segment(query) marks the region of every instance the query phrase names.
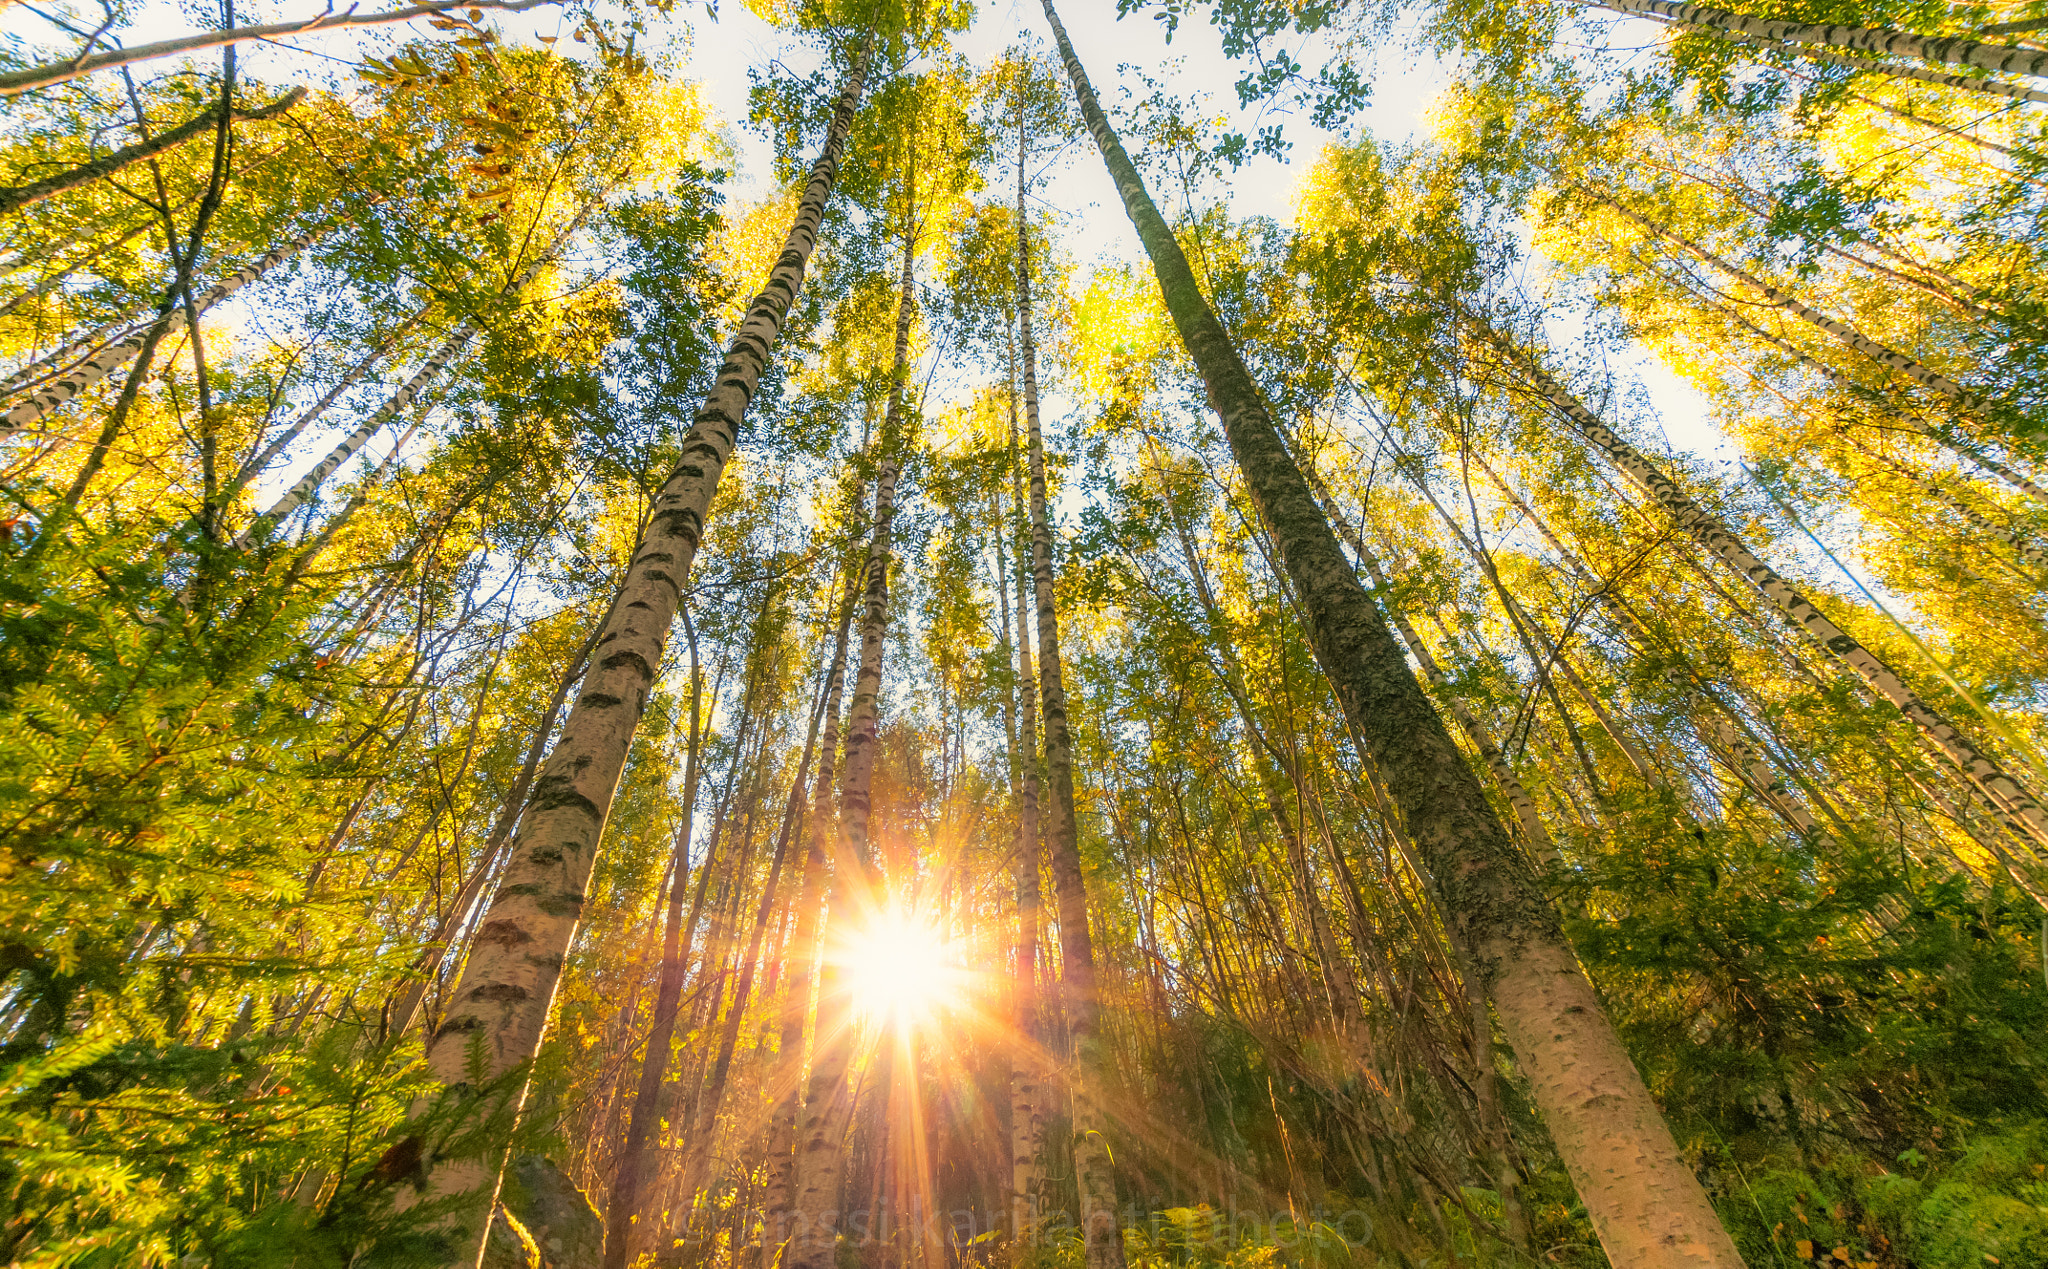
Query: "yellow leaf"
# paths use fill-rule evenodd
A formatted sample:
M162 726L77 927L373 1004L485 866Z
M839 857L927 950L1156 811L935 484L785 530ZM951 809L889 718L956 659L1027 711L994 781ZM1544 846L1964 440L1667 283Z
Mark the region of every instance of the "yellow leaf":
M510 192L509 187L501 187L493 190L480 192L471 192L466 196L472 200L484 200L504 197Z
M466 77L474 73L471 65L465 54L459 48L453 51L453 59L460 74Z
M1812 1259L1814 1250L1814 1245L1811 1240L1802 1239L1795 1242L1796 1254L1803 1259Z

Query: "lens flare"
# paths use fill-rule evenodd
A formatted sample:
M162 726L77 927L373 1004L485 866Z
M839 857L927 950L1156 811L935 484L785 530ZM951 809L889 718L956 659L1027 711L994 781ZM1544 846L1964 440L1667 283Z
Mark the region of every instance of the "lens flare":
M961 974L951 963L950 951L939 932L911 914L888 909L877 914L843 944L839 958L856 1011L867 1018L905 1023L926 1019L940 1008L953 1004L960 985Z

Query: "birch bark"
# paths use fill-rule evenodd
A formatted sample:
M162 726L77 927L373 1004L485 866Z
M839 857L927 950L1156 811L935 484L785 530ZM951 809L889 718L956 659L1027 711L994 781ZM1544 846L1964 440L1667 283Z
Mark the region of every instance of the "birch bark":
M162 326L164 336L183 329L187 318L182 306L144 326L132 327L132 332L118 342L98 350L69 371L41 388L0 416L0 438L36 423L139 355L149 340L148 332ZM247 264L198 297L193 306L201 314L246 285L256 281L278 265L294 257L335 227L331 225L304 233Z
M1820 25L1753 17L1719 8L1660 0L1591 0L1600 7L1626 14L1655 17L1718 31L1789 43L1843 48L1969 67L1987 71L2048 77L2048 52L2013 46L1987 45L1977 41L1952 37L1927 37L1889 29L1842 25Z
M866 919L880 902L877 868L868 834L872 777L878 754L879 699L889 600L888 576L900 465L910 334L914 316L915 237L911 207L916 186L909 181L890 396L881 428L873 526L867 562L861 653L850 708L830 916L834 929L847 929ZM843 1144L849 1100L844 1090L854 1051L856 1023L839 969L827 963L819 996L817 1037L798 1147L793 1208L796 1225L784 1260L789 1269L833 1269L844 1157Z
M715 491L776 338L802 284L858 104L875 42L870 33L855 54L784 247L731 344L716 380L682 445L682 458L659 494L647 529L633 554L624 587L559 740L535 783L503 882L476 935L476 945L428 1051L428 1065L451 1097L468 1103L483 1098L487 1090L472 1083L472 1058L515 1112L525 1097L520 1069L539 1051L565 955L574 936L605 819L640 715L645 709ZM440 1154L436 1144L415 1145L424 1158L421 1195L451 1200L441 1228L449 1265L470 1261L481 1246L497 1174L496 1162Z
M1010 1082L1011 1106L1011 1264L1017 1269L1028 1263L1042 1211L1046 1171L1044 1159L1047 1107L1044 1031L1038 997L1039 928L1042 920L1041 867L1043 855L1040 804L1037 686L1031 630L1025 616L1030 610L1023 545L1028 518L1019 449L1018 394L1013 369L1009 394L1009 449L1012 495L1019 546L1015 568L997 582L1001 592L1014 582L1016 609L1018 722L1013 756L1019 817L1013 869L1017 911L1014 974L1016 1040L1012 1047ZM1020 98L1019 209L1022 216L1024 139Z
M2048 814L2033 793L1915 693L1891 668L1828 618L1757 556L1734 534L1612 430L1545 371L1537 361L1473 315L1473 331L1517 370L1574 429L1647 496L1666 510L1688 535L1739 575L1879 695L1889 701L1991 800L2019 822L2035 841L2048 846Z
M1059 917L1063 1003L1073 1067L1068 1082L1073 1111L1073 1153L1088 1269L1122 1269L1125 1259L1117 1212L1113 1163L1102 1132L1105 1120L1099 1105L1101 1067L1098 988L1088 920L1088 901L1079 853L1071 747L1059 640L1035 356L1027 228L1020 184L1018 278L1021 377L1029 456L1030 516L1040 693L1043 715L1045 764L1051 794L1047 840Z
M1398 801L1405 826L1422 853L1439 902L1498 1011L1533 1093L1611 1259L1619 1266L1738 1266L1740 1259L1580 969L1527 859L1508 836L1348 563L1272 422L1271 413L1104 113L1049 0L1044 6L1080 106L1158 278L1170 314L1205 383L1246 483L1300 598L1311 643L1345 714Z

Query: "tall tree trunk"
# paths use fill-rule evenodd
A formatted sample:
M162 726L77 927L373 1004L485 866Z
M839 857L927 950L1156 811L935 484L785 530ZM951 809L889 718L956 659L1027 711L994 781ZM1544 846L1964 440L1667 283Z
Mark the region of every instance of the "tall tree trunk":
M1106 1124L1100 1101L1100 1076L1106 1064L1099 1032L1099 991L1088 920L1088 900L1079 852L1072 758L1055 601L1051 535L1048 521L1045 458L1040 421L1027 223L1020 180L1018 226L1018 287L1021 375L1030 472L1030 515L1037 644L1046 772L1051 795L1046 836L1059 914L1063 1005L1070 1043L1073 1154L1088 1269L1120 1269L1125 1263L1122 1235L1118 1225L1114 1165L1102 1131Z
M564 729L533 788L503 884L476 937L476 945L428 1052L429 1067L451 1097L471 1104L472 1113L489 1113L485 1090L515 1113L524 1100L524 1067L540 1050L564 956L573 940L600 837L640 714L647 704L715 490L737 440L746 410L804 276L860 97L875 41L870 33L856 53L783 250L730 346L718 376L682 445L682 458L657 496L655 512L631 560L622 593ZM424 1196L453 1199L441 1224L448 1264L462 1263L478 1253L497 1183L498 1157L442 1156L436 1144L407 1138L393 1147L423 1157ZM490 1085L472 1084L471 1051L475 1050Z
M624 1269L634 1242L645 1242L645 1225L640 1220L640 1201L651 1141L659 1129L661 1095L671 1053L683 982L688 970L690 944L713 872L715 843L708 847L699 870L695 895L686 918L682 901L690 879L688 861L694 834L694 819L705 738L702 672L694 631L686 611L680 614L691 650L689 747L684 778L684 801L668 872L670 881L664 915L662 952L656 994L624 1142L616 1161L612 1188L606 1210L604 1269Z
M285 428L266 446L243 463L221 493L220 500L224 506L259 476L309 426L323 417L328 409L390 350L391 346L402 337L431 310L429 306L421 309L380 338L374 346L351 366L323 396Z
M465 319L457 329L395 393L267 510L258 516L240 536L235 545L244 548L260 540L275 525L309 500L324 480L375 435L392 418L409 406L432 381L437 378L481 330L475 318ZM555 238L547 253L538 256L500 290L501 295L513 296L529 284L575 234L599 204L592 199Z
M1013 866L1016 912L1013 976L1015 1041L1010 1050L1010 1258L1013 1269L1020 1269L1031 1257L1043 1205L1046 1176L1044 1150L1049 1108L1044 1026L1038 990L1042 912L1041 875L1042 854L1036 673L1030 628L1024 548L1027 518L1017 420L1017 387L1013 369L1009 384L1009 457L1018 556L1007 577L997 577L997 593L1005 595L1015 586L1018 719L1011 756L1018 813ZM1023 168L1023 141L1020 127L1020 187Z
M1884 75L1892 78L1928 83L1956 90L2020 101L2048 102L2048 92L1987 78L1977 78L1927 69L1923 67L1846 55L1734 31L1709 28L1694 28L1710 31L1724 40L1815 62ZM1676 27L1688 24L1671 23Z
M2013 46L1988 45L1974 40L1952 37L1928 37L1889 29L1842 25L1820 25L1755 17L1718 8L1660 0L1590 0L1617 13L1656 17L1716 31L1788 43L1836 47L1969 67L1987 71L2048 77L2048 52Z
M902 414L907 385L910 333L914 316L915 176L906 183L904 242L889 399L880 435L873 525L865 574L865 602L859 663L850 708L840 801L839 834L828 918L834 931L847 932L868 921L880 901L878 869L868 834L872 777L878 755L879 699L889 600L888 572L902 451ZM844 1169L844 1138L850 1099L845 1089L858 1029L843 970L828 961L822 977L812 1063L798 1144L792 1239L784 1258L787 1269L831 1269L835 1262L834 1228Z
M0 215L4 215L111 175L132 164L175 147L217 127L222 110L229 109L225 100L168 131L125 147L68 170L20 187L0 188ZM239 122L274 118L296 106L307 94L306 88L293 88L284 98L256 110L229 110L229 119Z
M834 778L840 742L841 712L850 627L858 590L853 567L847 566L823 714L823 737L808 829L808 843L795 908L796 917L786 956L789 962L781 1020L767 1154L767 1176L763 1200L759 1269L772 1269L775 1256L790 1233L788 1226L796 1174L795 1136L802 1080L805 1019L810 1007L828 854L838 826L833 811Z
M1219 676L1238 713L1251 751L1249 758L1269 813L1279 833L1288 862L1297 906L1317 954L1325 996L1334 1025L1349 1041L1360 1018L1356 996L1344 979L1342 958L1322 905L1318 902L1301 831L1302 820L1288 804L1290 787L1298 793L1300 786L1299 769L1293 755L1276 744L1259 722L1234 647L1235 636L1210 587L1192 532L1169 496L1167 507L1208 627L1209 641L1221 663Z
M1237 463L1301 602L1312 646L1346 716L1398 802L1408 832L1420 851L1447 921L1496 1007L1548 1126L1611 1259L1619 1266L1739 1266L1740 1259L1577 963L1528 860L1508 836L1347 561L1273 424L1268 408L1109 122L1049 1L1045 8L1082 111L1158 277L1167 307L1221 417Z
M534 732L520 770L501 803L500 811L476 855L477 865L457 893L412 967L418 979L397 992L387 1010L393 1034L402 1034L411 1028L433 975L446 958L448 939L466 925L497 869L498 858L511 833L556 722L577 678L581 676L604 625L593 628L560 680Z
M144 347L183 327L186 315L181 307L111 345L100 349L69 372L36 390L31 396L0 415L0 438L32 425L144 352ZM200 314L294 256L335 228L331 225L304 233L244 266L197 298L194 306Z
M1716 269L1756 290L1770 303L1833 336L1857 352L1928 389L1951 398L1971 412L1982 414L1993 403L1914 359L1901 354L1825 312L1815 308L1704 247L1658 225L1610 196L1594 194L1594 198L1651 234L1677 246Z
M1879 695L1889 701L1993 802L2019 823L2036 842L2048 846L2048 815L2035 795L1916 694L1891 668L1829 619L1757 556L1727 527L1618 436L1542 368L1539 362L1474 315L1472 328L1588 442L1704 548L1727 565Z
M2014 489L2043 504L2048 504L2048 491L2006 463L1973 445L1956 438L1950 428L1936 427L1899 403L1860 383L1852 377L1818 359L1788 339L1760 327L1732 307L1700 293L1698 289L1647 264L1637 257L1638 263L1701 306L1718 313L1753 336L1793 358L1799 364L1847 392L1893 414L1912 431L1993 473ZM1842 419L1843 427L1849 426L1847 417Z
M475 326L466 322L447 340L393 394L266 510L258 515L237 539L235 545L243 550L267 540L280 522L313 499L324 479L338 469L392 419L408 408L468 345L477 333Z

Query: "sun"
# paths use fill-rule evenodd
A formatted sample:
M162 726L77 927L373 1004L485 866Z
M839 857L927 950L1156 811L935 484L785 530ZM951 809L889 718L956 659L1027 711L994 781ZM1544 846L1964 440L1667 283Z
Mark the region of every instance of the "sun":
M840 959L856 1013L873 1020L906 1023L922 1020L954 1002L959 992L961 975L951 962L951 952L940 932L911 914L892 909L877 913L841 947Z

